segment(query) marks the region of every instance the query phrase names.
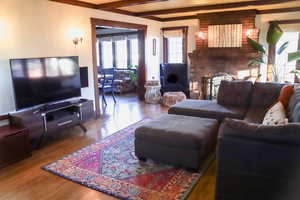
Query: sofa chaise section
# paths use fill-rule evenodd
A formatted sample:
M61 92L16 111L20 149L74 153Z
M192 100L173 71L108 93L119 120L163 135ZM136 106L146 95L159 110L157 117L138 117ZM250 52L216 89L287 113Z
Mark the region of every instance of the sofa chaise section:
M224 106L217 103L217 101L205 100L193 100L190 99L183 101L176 104L169 109L167 113L172 114L190 116L208 118L216 119L220 121L227 117L229 118L242 119L243 119L245 115L247 110L246 108L230 106Z
M250 103L253 87L253 83L248 81L222 81L219 90L217 101L205 100L189 100L183 101L173 106L169 109L169 114L173 114L191 116L207 118L212 118L221 121L225 118L243 119L245 116Z

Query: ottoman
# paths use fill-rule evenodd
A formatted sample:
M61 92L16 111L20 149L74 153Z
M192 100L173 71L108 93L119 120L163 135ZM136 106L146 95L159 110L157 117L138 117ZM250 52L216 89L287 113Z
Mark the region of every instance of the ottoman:
M152 160L194 171L199 169L209 154L215 150L217 141L217 136L219 124L217 120L204 118L168 114L148 122L136 129L135 134L135 155L141 160L152 159Z
M167 106L171 106L176 104L177 103L181 101L186 100L186 95L182 92L165 92L163 96L163 105Z

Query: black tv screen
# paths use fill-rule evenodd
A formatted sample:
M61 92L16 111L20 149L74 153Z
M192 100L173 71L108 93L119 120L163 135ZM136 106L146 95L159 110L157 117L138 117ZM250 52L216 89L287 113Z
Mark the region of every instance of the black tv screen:
M13 84L14 85L16 109L18 110L43 104L45 104L81 96L81 91L80 74L78 62L78 57L58 57L40 58L18 59L11 59L10 61Z

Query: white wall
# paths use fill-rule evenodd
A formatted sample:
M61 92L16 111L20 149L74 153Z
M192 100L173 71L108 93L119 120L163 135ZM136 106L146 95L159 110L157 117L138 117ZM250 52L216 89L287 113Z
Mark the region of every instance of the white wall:
M128 16L97 10L79 7L53 2L46 0L1 0L0 11L0 113L10 112L15 110L9 63L9 59L14 58L42 57L55 56L69 56L74 55L79 56L80 66L89 66L89 83L90 87L82 90L83 97L87 98L94 99L93 89L92 54L91 31L90 17L96 18L143 24L148 25L148 29L146 41L146 58L147 78L154 76L157 80L158 76L158 68L160 61L160 56L159 48L156 56L152 56L152 39L156 37L159 42L160 34L160 30L162 23L150 20ZM74 47L70 33L73 30L78 30L83 33L84 43L75 48Z

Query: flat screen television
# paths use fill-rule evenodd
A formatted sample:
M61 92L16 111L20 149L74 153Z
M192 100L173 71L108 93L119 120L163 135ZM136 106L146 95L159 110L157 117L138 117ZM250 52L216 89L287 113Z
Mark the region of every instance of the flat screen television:
M77 56L70 57L55 57L39 58L17 59L11 59L10 61L11 71L14 89L16 109L19 110L32 107L39 105L52 103L72 98L81 96L81 92L80 73Z

